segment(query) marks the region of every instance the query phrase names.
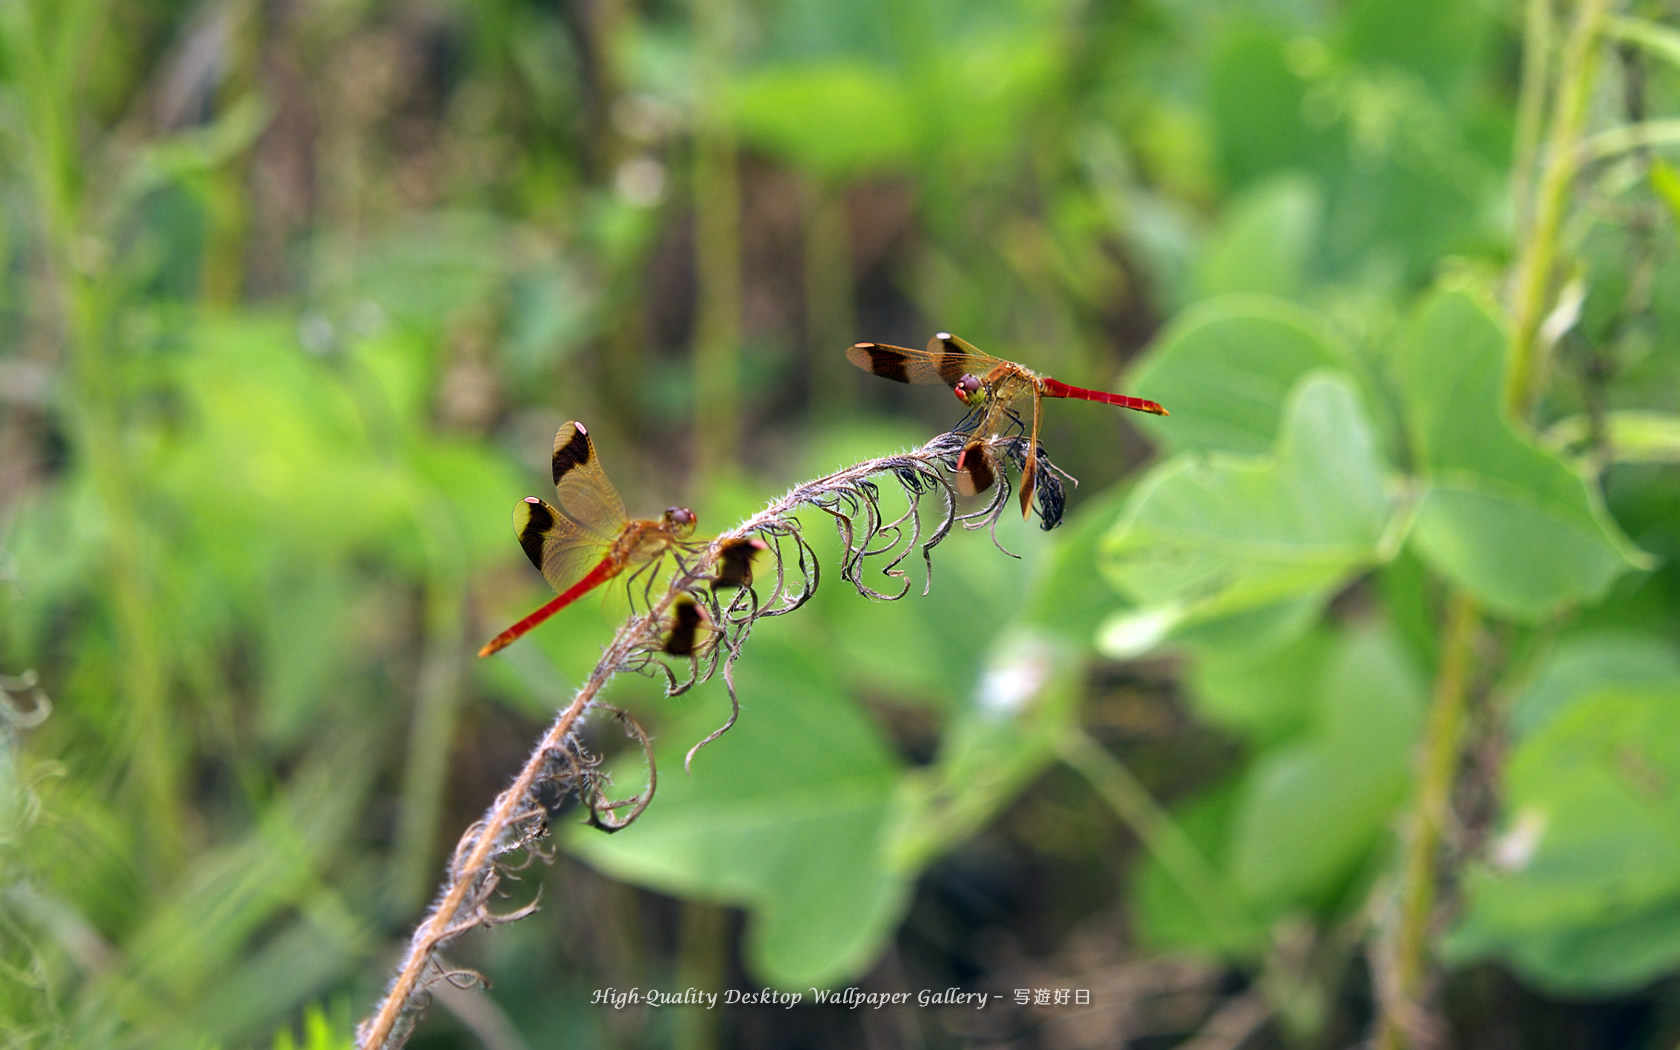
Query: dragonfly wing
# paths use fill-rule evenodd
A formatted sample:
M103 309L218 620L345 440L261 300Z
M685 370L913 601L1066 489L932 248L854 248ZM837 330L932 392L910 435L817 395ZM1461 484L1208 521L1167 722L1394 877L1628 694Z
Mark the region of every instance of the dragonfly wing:
M965 374L984 375L998 362L954 337L942 332L931 341L927 352L878 343L857 343L847 350L847 357L854 365L873 374L902 383L953 385Z
M560 513L580 529L594 538L609 544L619 535L627 521L627 515L621 499L601 468L591 437L582 423L573 421L563 425L557 433L551 457L552 476L556 488Z
M962 496L973 496L989 490L995 481L995 470L993 457L983 442L976 440L968 443L959 454L956 471L956 487Z
M563 592L582 577L605 557L612 541L590 533L554 507L536 497L528 497L515 506L512 523L521 546L533 564L557 592Z

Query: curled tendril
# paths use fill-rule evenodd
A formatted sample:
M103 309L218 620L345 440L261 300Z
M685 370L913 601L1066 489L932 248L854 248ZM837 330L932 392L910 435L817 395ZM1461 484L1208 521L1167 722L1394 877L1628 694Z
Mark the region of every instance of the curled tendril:
M516 780L461 838L449 867L450 880L411 940L409 949L378 1010L357 1029L360 1048L400 1047L429 1002L428 984L471 972L443 969L437 953L467 930L515 920L536 907L535 902L512 913L495 914L489 906L501 883L543 853L539 844L569 799L579 799L587 812L586 823L609 832L624 828L647 809L657 784L651 742L631 716L596 699L608 680L625 671L661 680L669 697L684 693L721 673L732 707L727 721L692 747L684 760L688 769L698 751L731 729L741 713L732 670L758 620L791 613L810 601L822 579L818 559L797 512L812 509L833 522L841 545L839 575L866 598L890 602L906 596L913 585L904 563L916 555L923 561L925 595L933 584L932 550L956 529L986 530L1002 552L995 530L1012 491L1008 470L1001 470L985 504L961 515L954 480L958 455L972 438L972 419L918 448L865 462L798 485L741 524L709 541L681 543L628 577L632 614L604 649L597 666L539 743ZM646 788L626 799L609 800L607 775L578 737L583 716L592 709L611 713L648 759ZM1035 506L1046 531L1060 524L1068 476L1053 465L1040 445ZM1011 434L987 438L988 450L1000 463L1022 468L1029 439ZM883 511L882 496L895 485L908 504L900 514ZM678 612L690 602L700 616Z
M39 726L50 716L52 709L51 700L38 684L38 677L32 669L27 669L15 676L0 674L0 719L19 729L29 729ZM29 694L29 706L25 708L19 706L14 699Z

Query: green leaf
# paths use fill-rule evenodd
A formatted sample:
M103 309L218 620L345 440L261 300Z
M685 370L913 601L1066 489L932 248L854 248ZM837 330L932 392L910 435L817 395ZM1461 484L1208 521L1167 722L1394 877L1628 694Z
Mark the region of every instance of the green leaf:
M1208 248L1199 268L1198 283L1202 296L1249 292L1282 296L1292 296L1298 291L1323 213L1322 196L1314 180L1297 174L1280 176L1257 185L1232 205L1219 234Z
M1316 630L1305 633L1285 645L1257 653L1233 653L1223 648L1210 648L1199 654L1187 676L1195 712L1201 720L1263 744L1297 735L1307 725L1314 710L1313 684L1321 680L1333 648L1328 631Z
M710 703L660 734L656 751L661 778L656 802L630 828L611 836L581 827L567 840L571 849L612 876L673 894L742 905L752 913L747 939L749 965L763 979L785 989L829 985L857 977L871 966L907 904L910 876L887 868L881 842L900 767L872 726L842 694L825 661L818 661L774 638L771 630L761 626L736 671L744 715L731 731L698 754L691 775L682 774L683 752L722 721L721 688L709 685ZM627 785L646 775L638 760L618 776Z
M1496 24L1487 8L1454 0L1358 0L1348 8L1345 27L1347 50L1362 64L1374 67L1393 65L1409 70L1431 89L1443 93L1471 78L1483 59L1487 41Z
M1269 753L1258 760L1246 779L1236 813L1231 852L1231 875L1247 897L1266 904L1311 903L1338 889L1385 836L1409 784L1413 745L1422 720L1426 689L1425 681L1390 634L1369 631L1344 637L1322 681L1302 680L1300 689L1316 688L1317 726L1306 740Z
M1352 357L1316 315L1283 299L1243 294L1210 301L1187 310L1155 342L1130 383L1135 393L1165 405L1173 415L1164 419L1147 418L1139 421L1156 441L1171 449L1218 451L1257 454L1270 451L1277 437L1286 399L1300 378L1313 369L1351 369Z
M1659 636L1618 631L1606 631L1563 639L1526 690L1518 698L1511 709L1510 726L1519 738L1539 729L1554 718L1567 711L1571 704L1602 686L1680 686L1680 658L1675 652L1672 642Z
M1595 489L1561 460L1513 432L1500 413L1500 376L1507 338L1502 325L1482 302L1466 290L1449 290L1435 294L1420 307L1408 329L1400 374L1416 460L1427 481L1410 537L1415 550L1433 568L1501 615L1524 620L1538 619L1572 603L1602 596L1617 575L1648 563L1609 518Z
M1567 925L1529 930L1515 937L1480 923L1475 912L1445 939L1444 952L1450 963L1464 963L1485 955L1504 958L1523 976L1544 988L1568 995L1606 995L1635 989L1680 966L1680 897L1616 920L1584 926Z
M902 168L908 164L914 145L911 107L894 71L853 61L831 60L762 68L740 79L734 86L733 101L736 124L744 141L788 158L824 175L836 178Z
M1069 642L1089 648L1100 623L1115 610L1121 600L1100 574L1093 572L1104 539L1129 495L1129 486L1119 484L1084 501L1070 511L1063 526L1050 534L1052 545L1047 568L1033 575L1034 584L1023 610L1023 620L1034 627L1046 630Z
M1302 168L1323 147L1324 133L1307 125L1304 115L1308 82L1291 66L1287 56L1290 36L1280 28L1232 18L1230 27L1216 43L1205 65L1207 109L1216 134L1224 169L1233 186L1274 171Z
M1671 968L1680 957L1680 768L1680 683L1664 686L1603 686L1583 696L1531 733L1513 752L1505 776L1507 828L1491 852L1491 863L1472 870L1466 884L1469 907L1447 944L1448 958L1461 962L1485 955L1506 959L1536 984L1562 991L1611 991L1640 984Z
M1310 595L1324 595L1362 568L1377 561L1393 505L1373 435L1349 380L1333 374L1317 374L1304 379L1290 399L1275 456L1180 455L1156 468L1139 484L1106 546L1104 569L1125 594L1170 618L1193 619L1250 610Z

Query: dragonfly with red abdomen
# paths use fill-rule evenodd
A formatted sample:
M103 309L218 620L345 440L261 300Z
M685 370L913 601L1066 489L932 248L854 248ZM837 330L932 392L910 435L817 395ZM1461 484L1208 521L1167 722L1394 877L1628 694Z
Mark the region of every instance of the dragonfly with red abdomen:
M1028 516L1036 482L1041 400L1046 397L1087 400L1163 416L1170 414L1155 401L1072 386L1017 364L984 354L962 339L948 333L939 333L931 339L926 351L868 342L856 343L846 352L849 360L863 370L901 383L938 384L950 387L961 402L979 412L971 439L960 452L957 463L957 486L965 496L989 490L995 479L998 464L988 445L988 439L1004 435L1012 426L1022 425L1014 406L1031 400L1030 434L1021 475L1020 501L1023 517Z
M669 507L659 519L628 519L622 501L600 467L590 435L582 423L572 421L559 428L550 460L558 507L531 496L516 505L513 517L514 530L525 553L559 595L495 637L478 652L481 658L497 652L596 587L636 565L644 567L692 534L697 518L692 509Z

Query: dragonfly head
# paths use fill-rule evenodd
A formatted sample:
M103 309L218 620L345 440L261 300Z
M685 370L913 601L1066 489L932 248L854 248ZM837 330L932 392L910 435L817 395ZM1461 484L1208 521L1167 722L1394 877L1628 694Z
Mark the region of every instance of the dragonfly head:
M663 522L666 529L677 538L684 538L692 533L697 523L697 515L690 509L683 507L668 507L664 513Z
M954 393L958 400L971 407L978 405L986 399L986 390L984 382L978 376L971 374L963 374L953 388Z

